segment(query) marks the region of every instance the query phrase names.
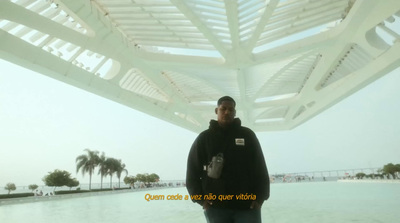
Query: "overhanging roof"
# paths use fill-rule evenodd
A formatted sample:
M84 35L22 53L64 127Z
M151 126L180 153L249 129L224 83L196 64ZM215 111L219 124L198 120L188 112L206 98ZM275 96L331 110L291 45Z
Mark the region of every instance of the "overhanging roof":
M198 132L206 128L210 119L215 118L214 110L217 98L228 94L237 100L237 114L245 125L257 131L282 130L291 129L309 119L400 65L400 0L371 0L185 0L0 0L0 58L4 59L123 104L190 130Z

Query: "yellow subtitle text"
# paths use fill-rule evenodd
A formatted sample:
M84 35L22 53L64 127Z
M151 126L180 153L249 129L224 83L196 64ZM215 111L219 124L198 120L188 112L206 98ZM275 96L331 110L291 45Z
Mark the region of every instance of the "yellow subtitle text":
M221 201L240 200L256 200L256 196L257 195L245 193L247 194L231 195L218 195L218 196L211 193L208 194L203 196L204 195L189 195L182 195L178 193L179 194L171 195L154 195L147 193L144 197L146 201L159 200L189 200L189 198L192 200L207 200L212 201L217 200Z

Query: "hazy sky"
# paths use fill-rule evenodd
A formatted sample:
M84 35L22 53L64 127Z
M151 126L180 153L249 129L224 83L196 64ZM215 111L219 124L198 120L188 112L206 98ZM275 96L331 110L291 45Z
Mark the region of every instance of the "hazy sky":
M56 169L67 170L83 184L89 183L89 177L76 172L75 159L87 148L104 152L106 156L121 159L131 176L140 173L156 173L164 180L183 180L185 176L188 151L197 134L152 117L101 97L42 75L17 66L0 59L0 187L4 187L6 183L12 182L19 186L34 184L43 185L42 179L48 172ZM296 172L326 170L381 167L389 162L400 163L400 120L398 116L400 109L398 83L400 83L400 69L397 69L300 126L290 131L257 133L262 146L270 173ZM100 182L100 177L95 175L92 182Z

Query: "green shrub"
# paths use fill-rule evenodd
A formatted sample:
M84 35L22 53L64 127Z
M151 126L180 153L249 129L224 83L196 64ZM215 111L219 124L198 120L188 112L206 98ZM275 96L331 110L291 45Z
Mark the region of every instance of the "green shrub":
M55 191L55 194L58 195L73 194L84 193L91 192L88 190L64 190L60 191Z
M34 194L32 193L18 193L14 194L0 194L0 199L16 198L27 197L34 196Z

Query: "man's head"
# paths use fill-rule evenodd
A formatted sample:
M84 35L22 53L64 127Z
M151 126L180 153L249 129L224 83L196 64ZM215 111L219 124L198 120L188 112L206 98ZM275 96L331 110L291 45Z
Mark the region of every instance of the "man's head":
M217 103L218 107L215 110L216 115L217 113L217 120L220 126L225 127L231 124L233 121L236 114L236 110L235 109L236 103L233 98L232 98L228 96L224 96L219 99Z

